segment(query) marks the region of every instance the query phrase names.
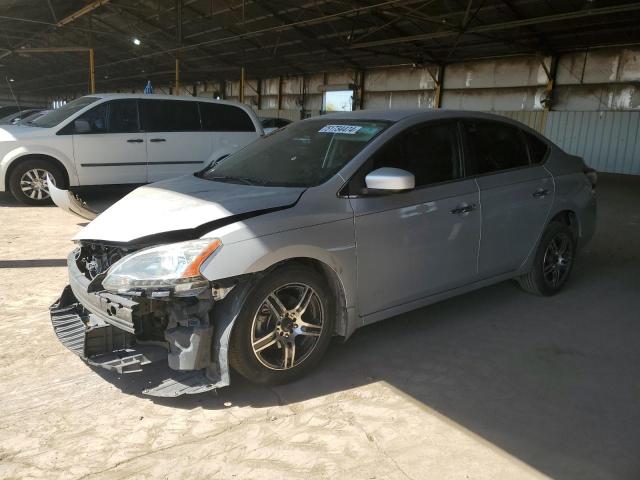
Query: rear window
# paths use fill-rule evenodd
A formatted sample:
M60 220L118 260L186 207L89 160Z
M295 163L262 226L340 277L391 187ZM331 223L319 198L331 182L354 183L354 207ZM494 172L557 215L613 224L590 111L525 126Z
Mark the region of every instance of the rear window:
M249 115L243 109L230 105L220 104L204 102L200 102L199 104L203 130L209 131L228 132L255 132L255 127Z
M200 131L200 120L198 112L198 107L197 102L173 100L141 100L141 121L143 130L150 132L163 132L196 131Z

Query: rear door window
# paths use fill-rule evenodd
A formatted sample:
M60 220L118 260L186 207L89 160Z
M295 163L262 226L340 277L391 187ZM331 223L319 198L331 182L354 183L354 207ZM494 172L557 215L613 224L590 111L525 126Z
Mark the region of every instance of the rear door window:
M200 120L197 102L173 100L141 100L141 117L143 130L149 132L167 132L196 131L200 131Z
M240 108L230 105L205 102L200 102L199 104L203 130L209 131L228 132L255 132L255 127L251 119L247 113Z
M528 153L520 131L517 127L503 123L483 120L465 120L464 123L468 146L471 156L475 163L475 171L479 174L483 174L502 171L529 165Z

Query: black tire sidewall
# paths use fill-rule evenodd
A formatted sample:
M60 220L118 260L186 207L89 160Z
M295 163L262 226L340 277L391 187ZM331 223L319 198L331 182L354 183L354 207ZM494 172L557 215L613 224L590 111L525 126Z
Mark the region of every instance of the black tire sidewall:
M252 382L260 384L280 384L292 381L305 374L315 366L324 354L330 343L334 328L334 301L323 276L314 269L303 265L292 265L278 268L269 274L256 285L248 295L241 308L233 329L230 342L230 354L231 366L239 373ZM288 370L271 370L260 363L253 353L251 345L251 331L253 319L256 312L269 293L281 286L297 282L304 282L314 289L318 295L324 310L324 328L315 348L303 362Z
M56 182L56 185L62 188L66 188L66 182L63 173L58 166L49 161L42 159L30 159L26 160L18 160L18 164L11 172L9 179L9 184L10 190L15 199L25 204L32 205L48 205L52 203L51 197L41 200L33 199L24 194L20 186L20 180L24 174L29 170L38 168L46 171L52 175Z
M576 252L576 241L574 233L570 227L562 223L557 222L553 222L546 229L541 239L534 261L533 273L535 282L540 293L545 296L552 296L559 292L565 285L569 278L575 262ZM572 255L569 269L563 280L558 286L554 287L548 285L544 277L543 270L544 255L549 244L555 237L562 233L566 233L571 240Z

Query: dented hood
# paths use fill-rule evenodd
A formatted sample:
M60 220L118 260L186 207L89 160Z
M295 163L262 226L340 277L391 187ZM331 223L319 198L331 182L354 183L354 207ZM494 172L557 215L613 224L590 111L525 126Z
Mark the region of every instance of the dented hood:
M161 239L163 235L170 241L179 241L183 239L196 238L213 229L249 216L291 206L295 204L304 190L300 188L253 186L224 182L206 180L190 175L155 183L138 188L106 210L75 236L73 240L98 240L112 242L146 241L153 237Z

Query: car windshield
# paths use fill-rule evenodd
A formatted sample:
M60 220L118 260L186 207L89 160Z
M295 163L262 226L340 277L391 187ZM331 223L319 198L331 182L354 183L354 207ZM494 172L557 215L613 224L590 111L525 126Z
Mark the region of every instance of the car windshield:
M275 135L269 135L254 142L223 160L199 175L208 180L236 182L257 185L301 187L309 187L321 184L335 174L357 154L377 135L389 126L389 122L331 119L318 119L294 123L285 127Z
M30 123L30 126L33 126L45 128L50 128L55 126L85 107L99 100L99 97L81 97L66 104L61 107L46 114Z

